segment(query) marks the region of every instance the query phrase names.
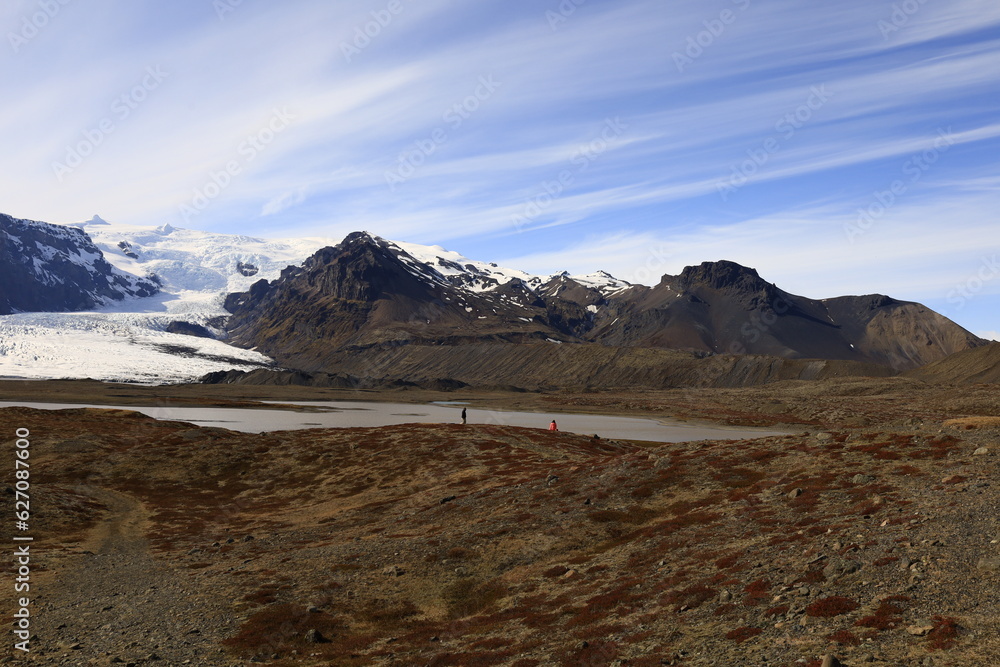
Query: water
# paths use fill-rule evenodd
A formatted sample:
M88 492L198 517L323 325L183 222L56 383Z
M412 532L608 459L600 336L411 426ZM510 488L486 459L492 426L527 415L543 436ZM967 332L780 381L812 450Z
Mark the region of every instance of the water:
M132 410L161 420L182 421L202 426L215 426L249 433L314 428L371 427L409 423L461 423L461 405L413 404L350 401L332 402L282 403L309 406L322 412L302 412L272 408L164 407L81 404L0 402L0 407L24 406L41 409L94 408ZM709 439L743 439L785 434L781 432L759 429L695 426L657 420L603 415L539 413L488 410L468 408L468 424L494 424L546 429L553 418L557 421L559 430L585 435L598 434L601 438L639 440L657 442L682 442Z

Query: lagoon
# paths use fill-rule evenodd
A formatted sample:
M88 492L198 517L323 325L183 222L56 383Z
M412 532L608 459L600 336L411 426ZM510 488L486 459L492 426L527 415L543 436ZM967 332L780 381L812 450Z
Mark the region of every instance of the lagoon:
M410 423L460 423L462 407L468 408L468 424L494 424L546 429L551 420L556 419L559 430L584 435L598 435L602 438L637 440L656 442L683 442L713 439L744 439L786 434L778 431L761 429L715 426L695 426L666 420L590 414L542 413L489 410L458 403L418 404L363 401L330 401L292 402L284 401L280 405L300 405L313 410L306 412L280 408L229 408L207 407L139 406L24 402L0 402L0 407L22 406L43 409L95 408L133 410L161 420L182 421L201 426L213 426L249 433L316 428L372 427Z

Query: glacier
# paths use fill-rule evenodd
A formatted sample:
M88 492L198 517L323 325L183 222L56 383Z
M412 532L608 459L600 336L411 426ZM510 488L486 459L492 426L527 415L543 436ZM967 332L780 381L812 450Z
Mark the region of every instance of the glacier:
M66 225L84 230L114 268L129 275L158 280L162 291L151 297L129 297L86 312L54 313L23 313L0 316L0 377L27 379L84 379L151 384L192 382L210 372L233 369L248 370L273 365L273 360L257 352L231 346L220 340L168 332L173 321L202 326L220 339L222 319L230 314L223 307L226 294L245 291L258 280L276 280L285 267L301 264L322 247L338 245L338 239L323 237L272 239L200 231L164 225L156 227L110 223L96 215L86 222ZM426 279L444 280L471 292L483 292L517 278L530 289L538 288L554 276L538 276L471 259L441 247L386 241L417 260L412 270ZM631 286L603 272L581 276L567 276L609 294Z

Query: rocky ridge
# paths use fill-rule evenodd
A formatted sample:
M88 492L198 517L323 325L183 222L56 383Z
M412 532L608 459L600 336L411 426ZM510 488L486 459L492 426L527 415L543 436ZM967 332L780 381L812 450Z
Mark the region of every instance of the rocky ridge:
M920 304L899 301L880 295L814 300L788 293L761 279L755 270L730 262L708 262L686 269L678 276L666 276L653 288L614 281L608 276L596 282L560 274L543 282L508 276L506 282L476 283L477 289L468 288L469 273L438 271L432 263L417 260L399 245L358 231L340 243L317 252L300 267L288 267L277 280L256 282L248 291L228 296L230 340L237 345L259 349L287 367L308 372L360 372L358 358L367 363L370 378L414 380L385 359L402 354L422 358L425 364L440 365L462 346L491 345L501 357L530 355L524 343L568 344L551 350L554 361L572 347L672 350L698 355L764 355L785 359L816 359L882 366L897 371L911 369L952 353L984 345L984 341ZM468 383L489 382L484 377L450 376ZM560 382L559 370L551 366L548 375Z

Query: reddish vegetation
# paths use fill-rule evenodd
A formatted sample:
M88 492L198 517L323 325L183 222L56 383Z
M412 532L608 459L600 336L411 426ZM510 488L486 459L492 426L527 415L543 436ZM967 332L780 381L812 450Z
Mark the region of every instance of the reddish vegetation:
M233 661L263 660L277 667L380 664L544 666L685 664L699 653L736 666L752 651L758 663L791 667L800 657L842 652L850 665L862 650L903 665L913 647L967 653L975 642L961 642L957 619L937 617L925 642L902 631L910 620L943 608L927 596L933 589L894 563L912 557L928 565L917 570L946 582L958 600L976 586L953 574L967 564L951 548L963 540L955 527L978 519L989 493L990 457L971 457L971 443L925 430L897 434L886 424L876 434L855 427L742 441L641 445L492 425L413 425L249 436L143 419L77 413L46 422L47 441L39 446L39 466L47 471L38 504L59 509L46 547L56 543L55 528L100 526L105 509L74 484L82 469L93 471L88 482L134 497L148 514L148 535L158 560L231 608L236 623L214 627ZM883 597L873 612L850 614L879 595L913 590L912 614L904 596ZM92 447L50 449L86 430ZM876 394L856 403L849 418L861 420ZM62 566L80 556L51 549ZM310 629L331 641L306 642ZM968 484L940 484L950 474ZM973 615L960 621L971 627L983 623ZM851 481L858 473L874 477L864 484ZM811 620L799 625L802 607Z
M770 585L766 580L759 579L745 586L746 595L744 602L744 606L755 606L759 604L770 597L769 593Z
M960 627L955 618L936 616L933 619L933 628L928 635L928 642L930 650L946 650L954 647L958 638Z
M731 630L726 634L726 638L737 643L741 643L759 635L764 631L760 628L752 627L746 627L746 626Z
M771 608L766 611L765 616L771 617L778 616L782 616L788 612L791 607L787 604L783 604Z
M857 602L849 598L841 596L829 596L815 601L806 607L805 612L808 616L817 617L832 617L848 613L861 607Z
M899 561L899 557L890 556L892 557L885 557L877 559L873 561L873 565L877 567L881 567Z
M858 646L861 644L861 640L853 633L847 630L842 630L832 634L827 637L828 640L844 646Z
M696 584L679 591L673 592L664 597L665 604L676 605L679 609L689 610L698 608L703 604L715 598L719 594L716 589L704 585Z
M903 609L898 603L906 602L909 598L905 596L892 596L882 600L879 605L875 614L864 617L855 622L855 626L870 628L874 630L883 631L898 627L902 622Z

